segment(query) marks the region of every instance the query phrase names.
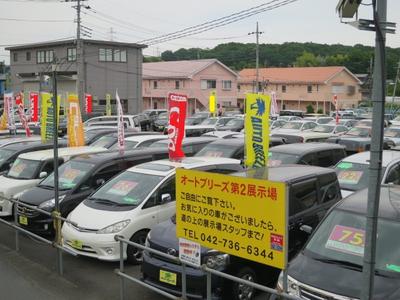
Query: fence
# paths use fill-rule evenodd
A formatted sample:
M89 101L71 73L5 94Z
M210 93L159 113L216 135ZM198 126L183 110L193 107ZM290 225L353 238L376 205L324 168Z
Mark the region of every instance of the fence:
M119 242L120 250L120 268L115 271L118 276L120 276L120 299L125 300L125 279L138 284L162 295L170 299L178 300L187 299L187 293L186 270L187 266L192 268L199 269L205 272L207 277L206 293L207 300L212 300L212 275L218 276L235 282L247 285L261 291L278 296L284 299L297 300L301 300L301 298L294 296L288 294L259 284L236 277L210 268L205 265L198 266L187 262L182 262L179 258L159 251L127 240L120 236L116 235L115 240ZM178 297L146 283L125 273L124 270L124 244L130 245L138 248L142 250L147 251L182 265L181 280L182 289L181 291L182 297ZM284 280L284 290L287 291L287 280ZM287 273L283 276L287 279Z

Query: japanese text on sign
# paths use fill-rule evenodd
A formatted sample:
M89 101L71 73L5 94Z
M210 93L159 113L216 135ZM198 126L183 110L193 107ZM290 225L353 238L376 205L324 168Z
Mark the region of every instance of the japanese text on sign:
M286 207L286 192L284 184L257 179L232 176L190 170L178 169L176 174L177 236L199 243L203 246L282 269L286 266Z

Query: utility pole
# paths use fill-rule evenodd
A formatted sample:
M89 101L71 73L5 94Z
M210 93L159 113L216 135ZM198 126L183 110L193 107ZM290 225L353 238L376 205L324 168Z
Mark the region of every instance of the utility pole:
M110 41L114 41L114 33L116 33L113 29L113 27L110 27L110 33L109 31L110 35Z
M265 32L261 32L259 31L258 22L256 24L256 30L257 31L248 33L248 35L250 35L255 34L256 36L256 83L255 92L260 92L259 85L259 35L260 35Z
M392 99L390 112L393 113L393 107L396 93L397 87L397 83L400 79L399 77L400 73L400 60L399 60L397 68L397 71L394 84L394 87Z

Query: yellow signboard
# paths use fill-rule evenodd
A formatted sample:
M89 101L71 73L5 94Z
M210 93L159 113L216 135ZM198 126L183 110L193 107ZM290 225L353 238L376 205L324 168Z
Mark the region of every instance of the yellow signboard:
M212 92L209 97L209 109L210 113L215 114L216 112L216 105L217 107L216 100L216 93L214 92Z
M77 147L85 145L84 132L81 114L80 109L78 96L74 94L69 94L68 99L69 104L68 115L68 127L67 125L68 143L69 147Z
M199 243L203 246L281 269L286 267L287 238L286 223L287 219L286 190L284 183L204 172L191 170L178 169L176 176L176 214L177 236Z
M269 116L271 99L269 95L247 94L246 98L245 132L246 166L254 168L262 167L267 165L269 145Z

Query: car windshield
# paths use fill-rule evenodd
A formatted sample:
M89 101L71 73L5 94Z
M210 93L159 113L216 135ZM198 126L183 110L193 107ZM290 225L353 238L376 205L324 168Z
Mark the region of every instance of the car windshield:
M335 168L339 182L341 188L347 190L356 191L368 187L369 168L368 164L355 163L343 161L337 164ZM382 174L384 173L385 169L383 166L382 170Z
M18 179L31 179L35 178L36 174L38 173L41 161L35 160L20 159L16 159L11 168L7 173L7 177Z
M303 123L299 122L289 122L285 124L280 128L285 129L301 129Z
M186 125L193 125L198 123L198 118L187 118L185 122Z
M233 118L225 117L224 118L220 118L217 123L217 125L222 126L227 125L230 121L234 120Z
M355 127L353 128L352 128L345 134L347 135L361 137L368 137L370 133L370 129L369 128Z
M294 164L298 163L300 157L299 155L284 153L272 151L271 150L268 154L268 166L272 167L273 166L278 166L284 164Z
M320 125L316 126L312 131L314 132L325 133L332 133L334 131L335 127L336 126L324 125Z
M0 163L2 163L10 158L15 152L16 151L3 149L0 148Z
M128 171L126 171L109 181L90 197L89 199L93 201L105 201L114 203L117 205L128 205L137 206L148 197L156 186L161 182L164 177Z
M226 126L243 126L244 122L244 120L240 119L233 119L226 123Z
M193 117L207 118L209 117L209 113L207 112L198 112L200 113L196 113L191 116Z
M202 122L201 125L213 125L217 123L218 119L214 118L210 119L207 119Z
M195 155L195 156L199 156L204 157L204 156L213 157L219 157L232 158L233 155L237 149L234 147L228 147L225 145L212 144L208 144Z
M71 161L67 162L59 167L58 171L59 175L59 186L60 190L69 190L75 187L86 175L95 165L93 164L71 160ZM49 187L54 188L54 173L52 173L38 185L44 187Z
M343 211L339 209L335 209L329 214L309 241L306 246L306 253L314 255L317 260L326 261L347 267L351 266L356 267L357 271L362 271L365 240L366 217L352 212ZM394 238L400 231L400 223L393 220L382 219L378 219L376 258L375 270L378 270L378 275L391 276L400 276L400 254L398 250L400 247L400 239Z
M137 147L138 143L137 141L125 141L125 149L128 150L133 149ZM113 144L109 149L111 151L119 150L119 146L117 142Z
M111 147L115 142L116 144L117 138L113 136L104 136L98 139L89 146L98 147L102 147L107 148Z
M389 128L385 130L384 135L385 137L389 137L396 138L400 137L400 129L393 129Z
M160 113L158 117L158 119L167 119L168 117L168 113Z

